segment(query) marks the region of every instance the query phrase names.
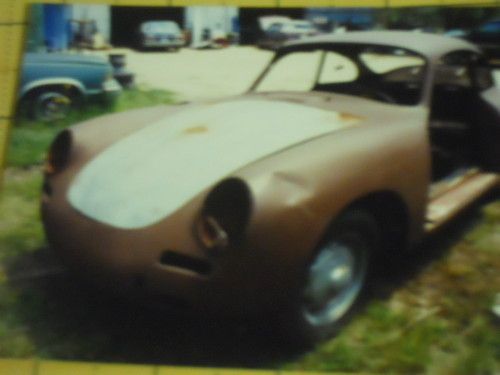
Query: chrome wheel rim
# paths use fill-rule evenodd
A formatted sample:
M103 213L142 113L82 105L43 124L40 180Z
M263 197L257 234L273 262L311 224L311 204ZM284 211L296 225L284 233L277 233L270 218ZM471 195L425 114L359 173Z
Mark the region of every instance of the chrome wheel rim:
M304 317L309 324L319 327L331 325L341 319L355 302L361 291L367 273L367 249L365 243L353 237L348 241L338 242L332 241L323 246L309 268L305 286L303 290L303 311Z
M71 104L71 100L66 96L60 93L54 92L49 92L41 94L36 100L35 103L35 117L40 120L47 121L51 121L64 118L69 112Z

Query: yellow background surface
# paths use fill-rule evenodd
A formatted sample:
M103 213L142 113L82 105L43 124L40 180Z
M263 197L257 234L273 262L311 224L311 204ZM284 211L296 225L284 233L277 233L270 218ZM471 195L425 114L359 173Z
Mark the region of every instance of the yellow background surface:
M29 4L36 3L71 3L154 6L178 6L212 4L233 5L243 7L296 7L331 6L346 7L427 6L431 5L444 6L500 6L500 0L470 0L466 1L462 0L143 0L81 0L77 1L57 0L0 0L0 181L5 162L5 158L8 142L9 132L15 107L18 81L24 34L26 30ZM19 375L58 375L62 374L135 375L150 374L167 375L172 373L184 375L204 374L209 375L229 375L233 373L241 375L269 375L278 374L277 371L224 370L149 366L47 361L0 359L0 374ZM280 375L287 373L279 372Z
M291 372L256 370L218 369L204 368L160 366L149 365L132 365L78 362L42 360L28 360L0 359L0 374L3 375L323 375L326 373L300 372ZM335 375L340 375L345 373L335 373Z

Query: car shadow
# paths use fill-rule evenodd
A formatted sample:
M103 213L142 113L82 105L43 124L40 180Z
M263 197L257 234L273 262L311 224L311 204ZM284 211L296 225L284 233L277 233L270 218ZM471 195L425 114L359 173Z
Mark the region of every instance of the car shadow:
M268 318L262 317L250 321L234 320L176 310L152 308L97 289L81 282L60 265L50 249L44 248L30 254L15 258L8 266L7 272L11 288L17 291L19 297L15 307L17 318L22 321L35 345L37 354L43 357L59 359L193 366L253 368L276 368L304 352L283 342L275 332ZM402 288L431 263L445 256L456 243L481 220L480 204L468 210L450 225L424 242L413 252L402 259L393 272L385 273L374 280L374 291L369 300L389 298L394 292Z
M452 221L448 223L429 236L412 250L398 258L396 262L389 267L378 272L374 281L373 289L371 287L370 299L376 299L385 300L391 297L394 292L405 287L405 285L414 279L426 268L434 262L447 256L451 252L453 247L462 241L465 235L484 220L482 209L487 203L496 199L496 196L492 195L484 198L461 213Z
M194 313L189 311L141 304L96 288L77 279L60 264L50 249L44 248L27 255L15 258L8 266L7 272L10 285L18 294L15 309L17 317L28 330L30 338L34 343L37 353L44 357L54 359L192 366L262 368L272 367L296 354L282 345L266 321L261 319L257 321L227 319Z

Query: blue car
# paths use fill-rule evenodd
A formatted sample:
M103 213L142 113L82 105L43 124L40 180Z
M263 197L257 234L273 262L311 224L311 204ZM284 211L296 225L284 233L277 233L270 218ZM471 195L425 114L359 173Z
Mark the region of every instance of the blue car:
M103 57L77 54L47 53L27 53L24 57L20 87L18 93L19 111L33 119L41 121L51 121L65 117L72 108L91 99L107 104L112 103L122 90L121 86L113 77L113 69L109 62Z

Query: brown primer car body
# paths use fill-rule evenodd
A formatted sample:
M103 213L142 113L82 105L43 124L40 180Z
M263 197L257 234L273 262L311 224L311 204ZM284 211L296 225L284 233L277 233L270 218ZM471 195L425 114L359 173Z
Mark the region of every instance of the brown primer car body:
M41 209L46 232L51 245L72 268L87 279L131 295L154 295L218 313L255 313L286 305L300 287L307 267L332 224L344 212L355 206L370 212L380 225L386 251L406 251L423 239L426 233L446 222L478 196L498 184L498 174L475 171L462 176L460 181L429 198L432 181L432 157L428 126L430 105L437 64L444 55L459 50L479 54L475 46L459 40L409 33L384 33L372 32L318 37L286 45L279 54L288 49L316 48L337 43L403 47L416 51L427 60L421 101L415 105L396 105L343 94L319 92L299 93L285 92L259 93L252 91L241 96L204 104L207 108L220 103L236 104L250 100L256 105L279 102L336 112L341 120L354 121L354 125L299 142L247 164L220 179L235 178L245 182L251 197L251 211L242 239L221 249L206 249L196 235L196 224L206 200L217 184L207 186L171 214L148 226L132 229L120 228L94 220L74 208L66 197L71 185L84 167L114 144L155 122L173 115L194 110L197 104L136 110L94 119L70 128L71 148L64 168L59 172L46 174ZM430 207L435 200L443 213L428 229ZM183 137L196 137L205 132L210 133L202 120ZM494 155L493 164L500 162L500 158ZM470 182L468 189L459 190Z

